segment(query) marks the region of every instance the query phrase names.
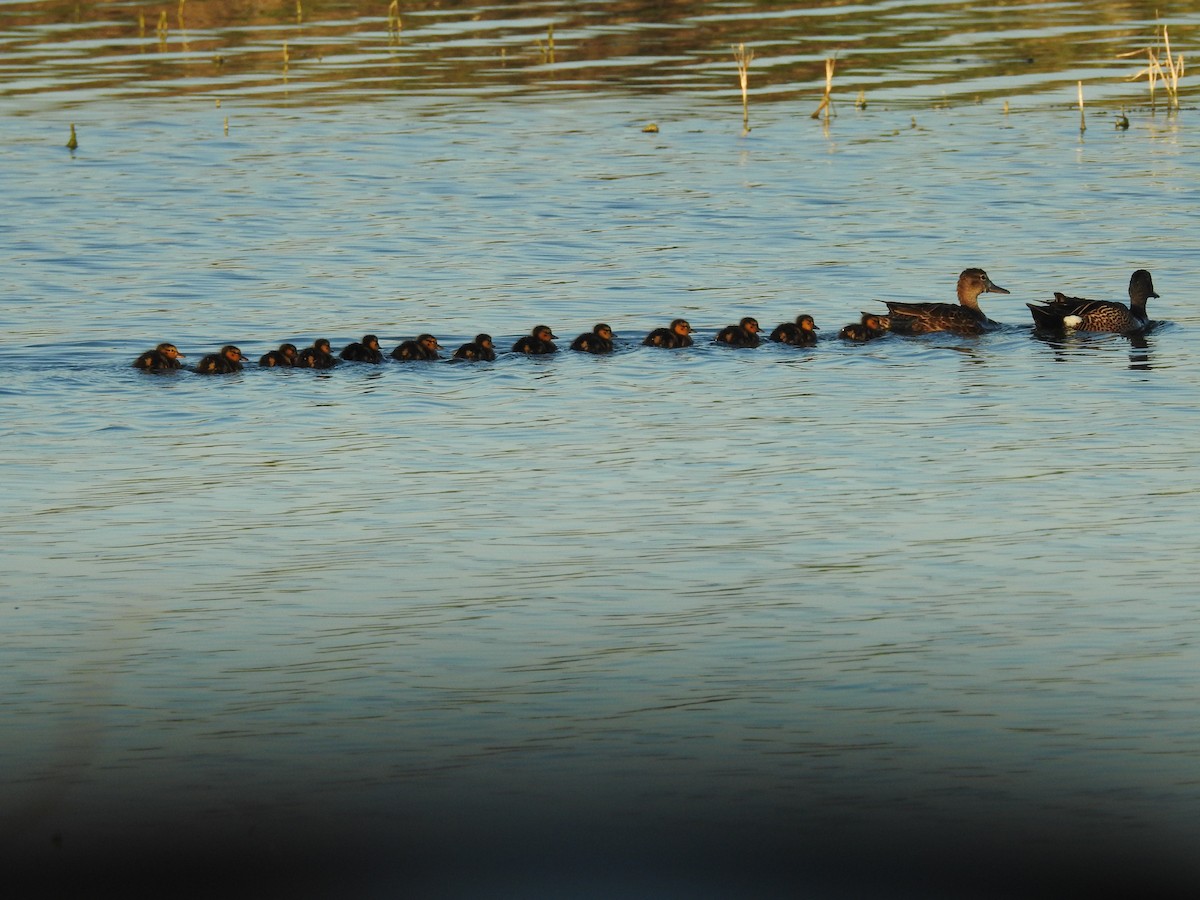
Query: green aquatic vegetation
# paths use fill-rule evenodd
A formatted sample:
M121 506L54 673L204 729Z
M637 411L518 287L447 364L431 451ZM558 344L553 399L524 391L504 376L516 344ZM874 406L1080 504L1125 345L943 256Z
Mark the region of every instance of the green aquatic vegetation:
M75 127L74 123L70 123L70 131L69 138L65 146L72 151L77 150L78 144Z

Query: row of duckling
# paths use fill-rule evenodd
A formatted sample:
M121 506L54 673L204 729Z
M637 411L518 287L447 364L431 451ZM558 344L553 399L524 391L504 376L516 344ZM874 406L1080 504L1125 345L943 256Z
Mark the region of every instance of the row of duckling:
M978 299L984 292L1011 293L992 282L984 270L972 267L961 272L957 284L958 304L887 302L888 314L863 313L860 320L840 329L838 339L859 343L871 341L890 333L913 335L940 332L974 335L999 326L981 311ZM1028 303L1037 331L1058 335L1067 330L1126 333L1140 332L1150 325L1145 304L1150 297L1157 297L1149 271L1139 269L1132 274L1128 290L1130 304L1074 298L1056 292L1054 300L1041 304ZM329 340L322 338L303 350L287 342L259 358L259 366L330 369L343 360L379 364L386 360L377 336L370 334L348 345L335 357ZM792 322L781 323L770 334L768 340L801 348L816 344L818 329L812 316L802 313ZM694 330L687 320L680 318L650 332L641 343L645 346L669 349L692 346ZM430 361L442 359L438 352L445 349L432 334L423 334L392 349L390 358L400 361ZM737 324L724 327L715 335L714 342L734 347L757 347L762 341L758 320L746 316ZM194 368L201 374L217 374L237 372L248 359L236 345L226 345L218 352L204 356ZM163 343L139 356L132 365L140 370L157 371L180 369L184 356L173 343ZM546 355L558 352L557 337L547 325L539 325L512 345L513 354ZM594 354L613 353L615 334L607 323L599 323L591 331L579 335L570 345L571 350ZM451 360L494 361L497 355L492 337L483 332L454 351Z

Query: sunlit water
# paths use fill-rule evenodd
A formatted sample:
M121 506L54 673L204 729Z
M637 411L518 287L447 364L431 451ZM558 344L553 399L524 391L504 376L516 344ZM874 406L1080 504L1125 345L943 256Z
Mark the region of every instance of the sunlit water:
M32 873L148 866L176 889L230 865L272 860L262 891L419 889L421 895L825 893L951 890L1094 895L1098 883L1196 885L1189 849L1200 835L1198 562L1194 222L1200 192L1200 144L1192 113L1149 109L1115 63L1102 92L1129 97L1129 130L1115 129L1116 105L1092 110L1085 133L1053 73L1023 91L949 103L931 86L860 110L845 96L828 128L810 118L817 95L752 102L747 135L735 91L713 85L517 89L505 97L369 91L347 76L343 103L246 92L105 87L93 98L55 95L67 78L0 100L3 421L2 840ZM158 341L174 340L192 361L232 341L254 358L281 343L380 335L385 349L429 330L449 349L487 330L502 348L544 321L567 343L600 320L615 326L619 352L471 364L345 365L329 373L256 369L225 377L139 374L129 362ZM882 299L951 300L958 270L979 265L1012 293L981 298L1002 329L978 339L943 336L848 346L835 333ZM1156 329L1142 342L1114 335L1035 339L1024 303L1065 293L1122 300L1131 270L1154 272ZM729 350L709 343L717 329L750 313L768 325L813 313L824 335L816 349ZM697 347L672 353L640 347L643 334L679 315L699 329ZM1039 7L1049 34L1080 4ZM726 54L726 33L688 54ZM71 121L81 146L63 149Z

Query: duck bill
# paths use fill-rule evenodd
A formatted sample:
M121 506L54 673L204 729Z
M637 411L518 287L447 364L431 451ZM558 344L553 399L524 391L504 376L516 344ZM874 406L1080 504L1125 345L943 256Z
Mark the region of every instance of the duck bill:
M995 284L988 278L986 291L1004 294L1010 294L1010 291Z

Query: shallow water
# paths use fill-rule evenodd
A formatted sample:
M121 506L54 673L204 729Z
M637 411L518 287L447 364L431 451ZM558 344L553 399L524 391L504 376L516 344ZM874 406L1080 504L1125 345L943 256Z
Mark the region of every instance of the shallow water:
M118 66L97 22L55 24L52 4L0 5L0 41L29 55L0 97L3 268L4 610L0 647L4 843L35 879L50 871L227 891L233 865L253 865L234 885L262 893L418 891L421 895L638 894L1086 894L1135 885L1190 892L1199 807L1196 699L1198 554L1191 238L1200 163L1192 110L1150 109L1116 52L1153 35L1153 15L1132 4L1025 6L1012 30L1060 48L1027 79L1002 69L1017 37L992 34L962 71L925 72L932 49L960 44L967 7L899 3L802 11L771 5L522 5L475 46L472 36L499 6L412 10L395 53L417 71L465 40L473 62L372 88L370 45L388 42L386 14L353 6L307 8L302 26L220 20L220 4L188 4L190 53L228 55L221 76L187 74L189 57L143 48ZM615 326L619 352L467 365L345 365L329 373L256 369L226 377L134 372L130 360L160 340L174 340L192 361L232 340L250 356L324 335L337 347L375 331L386 349L427 330L450 349L487 329L503 348L544 320L565 344L600 320ZM957 271L976 264L1013 293L982 297L998 332L844 345L836 330L882 300L952 299ZM1036 339L1024 303L1064 293L1122 300L1130 271L1155 273L1152 334ZM877 68L849 76L828 128L810 119L820 79L765 62L796 30L809 34L814 74L832 34L880 35ZM816 349L728 350L708 343L718 328L750 313L770 327L806 310L824 335ZM268 80L255 47L301 34L307 28L341 49ZM1072 104L1085 53L1068 39L1084 19L1098 69L1086 133ZM682 314L700 330L696 348L668 353L638 346L644 333ZM738 39L757 43L748 135L726 47ZM553 19L556 61L498 66L506 40L528 53ZM1180 52L1189 52L1198 11L1183 4L1162 11ZM105 7L127 33L138 5ZM851 100L873 78L866 110ZM62 148L72 121L81 146Z

